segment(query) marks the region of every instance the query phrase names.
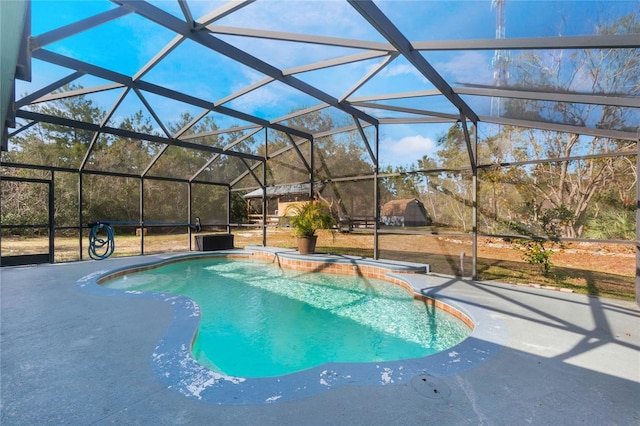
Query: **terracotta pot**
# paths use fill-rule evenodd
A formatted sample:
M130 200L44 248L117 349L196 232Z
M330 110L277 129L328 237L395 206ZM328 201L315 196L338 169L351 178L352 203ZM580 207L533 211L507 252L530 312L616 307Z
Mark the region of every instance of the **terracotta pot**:
M310 237L298 237L298 250L300 254L312 254L315 252L315 248L317 239L317 236L312 236Z

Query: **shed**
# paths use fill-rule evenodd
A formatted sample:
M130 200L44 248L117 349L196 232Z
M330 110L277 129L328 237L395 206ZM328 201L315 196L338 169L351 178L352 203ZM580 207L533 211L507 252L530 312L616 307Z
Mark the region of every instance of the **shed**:
M409 227L416 226L426 226L431 223L423 203L419 200L414 198L415 199L404 199L389 201L382 206L381 217L381 224L388 226L405 226Z

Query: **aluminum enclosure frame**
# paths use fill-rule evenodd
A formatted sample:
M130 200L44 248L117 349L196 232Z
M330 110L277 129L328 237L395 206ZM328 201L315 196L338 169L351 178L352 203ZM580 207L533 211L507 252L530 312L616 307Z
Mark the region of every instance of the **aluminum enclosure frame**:
M12 102L12 112L21 126L11 130L3 116L3 149L9 140L37 123L49 123L93 132L93 138L78 169L37 166L52 173L57 170L78 173L80 182L82 174L100 174L140 178L142 188L145 178L189 183L202 183L227 186L230 194L243 177L252 175L257 185L265 190L269 185L265 169L268 161L293 149L308 172L311 185L315 182L313 150L314 140L332 132L346 131L346 128L323 131L303 130L284 124L295 116L289 115L269 120L224 106L229 102L276 81L307 95L319 103L308 107L305 111L318 111L325 108L334 109L351 117L354 123L349 129L356 130L372 161L376 210L375 217L379 219L379 125L418 123L462 123L474 188L473 239L473 278L477 277L477 170L490 165L477 164L478 131L472 139L467 124L492 123L630 141L640 145L640 132L552 123L478 114L461 96L494 97L555 102L569 102L618 108L640 108L640 98L622 94L606 95L599 93L569 93L474 85L452 86L424 56L424 52L481 50L640 49L640 37L633 35L609 35L428 41L410 40L372 0L347 0L350 5L385 41L360 40L218 25L218 21L251 5L254 1L233 1L194 20L188 1L178 1L183 17L177 17L145 1L113 0L115 8L35 36L24 32L22 44L29 47L28 57L69 69L69 74ZM45 49L49 45L134 14L176 34L153 58L130 76ZM265 78L214 101L146 81L145 76L187 39L262 74ZM194 143L190 140L204 135L187 135L188 130L211 111L246 122L247 137L269 130L283 133L291 144L287 148L262 155L233 150L243 137L221 148ZM358 53L286 69L277 67L224 41L223 35L357 49ZM165 146L139 175L87 170L86 164L101 133L159 143ZM99 125L35 112L29 107L68 96L76 96L108 91L121 92ZM365 97L351 96L363 85L397 58L403 58L436 89ZM296 75L366 60L378 61L360 80L341 96L336 97L301 79ZM205 152L211 156L205 166L186 180L148 176L149 172L167 149L172 146ZM139 133L109 126L109 122L125 97L134 93L154 120L163 135ZM145 92L201 109L191 123L172 134L145 96ZM238 157L246 166L246 170L229 182L198 182L198 176L221 156ZM452 113L392 104L384 101L401 101L423 96L443 96L457 113ZM640 305L640 188L636 188L636 299ZM108 84L57 94L52 92L87 75L106 80ZM308 142L310 147L310 161L306 160L300 146ZM375 141L368 140L364 130L372 126L375 130ZM374 237L374 254L378 256L377 227ZM569 157L565 160L597 158L585 155ZM382 111L397 113L398 117L381 116ZM253 172L261 165L264 171L261 177ZM632 155L626 152L600 156ZM266 245L266 220L262 226ZM16 73L16 78L29 78L24 74ZM20 167L16 164L3 163L6 167ZM220 134L238 129L220 129ZM80 233L83 225L80 213Z

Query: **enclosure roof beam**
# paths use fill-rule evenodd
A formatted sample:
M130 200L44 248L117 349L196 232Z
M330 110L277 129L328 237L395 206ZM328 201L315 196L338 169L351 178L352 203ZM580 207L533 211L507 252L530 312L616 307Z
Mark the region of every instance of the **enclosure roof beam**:
M222 149L226 151L239 144L261 131L263 129L258 129L245 135L244 135L235 141L224 146ZM216 160L222 155L220 154L214 154L211 159L210 159L189 179L189 183L194 180L208 167Z
M255 164L254 163L254 167L253 167L247 163L247 162L244 158L240 158L245 165L247 169L247 172L252 175L252 176L255 180L260 186L263 190L264 192L265 185L266 183L261 182L254 172L254 169L261 163ZM262 163L265 159L261 159Z
M498 88L487 86L465 85L465 87L456 87L455 90L457 94L495 97L499 97L515 99L536 100L559 102L578 103L588 104L638 108L640 105L640 97L613 95L602 95L560 92L540 91L532 91L513 89Z
M393 117L385 118L380 118L380 125L391 124L419 124L442 123L454 123L460 119L457 117L452 120L442 118L432 117L403 117L397 118Z
M373 164L377 164L377 160L375 155L373 151L367 138L363 128L359 120L355 117L353 117L353 119L357 127L358 131L367 150L369 154Z
M141 177L146 177L149 172L168 149L170 145L166 144L160 149L141 173Z
M134 87L134 91L145 107L152 116L156 122L160 127L165 135L169 138L171 137L171 133L165 126L155 111L148 102L144 96L138 88Z
M201 28L203 26L223 17L242 6L243 3L249 3L253 0L246 2L232 2L228 3L233 7L224 6L201 18L196 22L192 16L186 0L179 0L179 4L190 28L194 30ZM141 78L177 47L187 38L182 35L177 35L146 64L133 76L133 80L137 80ZM231 5L234 3L241 3L241 5ZM205 24L198 23L203 20Z
M306 143L310 143L311 139L302 138L301 140L295 141L292 140L292 144L284 147L268 155L267 160L275 158L293 149L295 144L295 149L299 151L299 146L300 146ZM249 172L247 171L242 173L234 180L229 184L232 186L234 185L245 177L246 177ZM253 170L261 164L256 163L250 168ZM307 171L311 168L307 167Z
M188 140L190 138L186 137L182 137L182 135L186 132L209 113L209 109L204 109L195 117L188 123L186 124L173 135L174 138L179 138L184 140Z
M271 77L267 77L255 83L245 87L219 100L214 103L216 105L222 105L244 95L251 92L272 82L276 80Z
M52 83L39 90L36 91L15 102L15 108L17 109L21 107L29 104L36 100L69 83L81 77L87 73L81 71L77 71Z
M179 137L182 140L187 140L200 138L210 136L225 134L235 132L239 132L247 130L256 130L260 131L264 129L263 127L255 125L249 125L243 126L233 127L211 131L188 135Z
M166 45L132 77L133 82L139 80L186 39L181 36L176 36ZM170 145L164 145L156 154L142 172L141 177L145 177L161 157L167 150ZM210 110L205 108L199 115L188 123L173 136L176 138L190 128ZM135 92L138 97L144 104L147 109L153 114L153 112L148 105L140 90L136 88ZM183 12L190 17L190 12L186 3L180 3ZM169 137L169 133L160 122L164 133ZM161 121L154 115L154 119L158 122ZM189 21L193 24L193 20Z
M22 126L11 133L8 134L9 138L13 137L22 132L23 131L24 131L38 123L37 121L32 121Z
M225 17L242 8L254 2L256 0L238 0L234 1L230 1L227 3L208 14L196 20L193 30L198 31L204 28L208 25L220 19Z
M291 135L286 134L290 142L292 147L293 147L308 173L312 173L312 168L304 157L304 156L300 150L298 145L291 136Z
M122 84L118 83L111 83L109 84L73 90L42 96L30 102L30 104L34 104L38 103L47 102L79 96L107 91L125 87L127 87ZM25 106L23 105L19 105L18 107Z
M487 116L481 116L480 119L482 122L541 130L555 131L563 133L576 134L622 140L634 141L638 141L638 134L635 132L630 132L607 129L601 129L552 123L548 123L537 121L532 121L517 119L502 118Z
M498 167L516 167L540 164L545 164L557 162L583 161L597 159L605 159L610 158L636 155L635 149L626 151L620 150L606 153L572 156L567 156L552 158L527 160L523 161L503 162L498 163L482 164L477 165L477 169L488 169ZM461 166L463 167L448 168L420 169L404 172L404 174L429 173L456 172L471 171L471 166ZM401 173L386 173L380 177L391 176L397 176Z
M195 27L195 21L188 5L186 0L178 0L179 5L187 23L188 23L190 27Z
M276 158L281 155L295 148L291 145L287 145L280 149L269 154L267 158L269 160ZM311 141L304 139L300 139L302 140L295 141L294 144L299 147L300 146L310 142Z
M387 52L392 52L396 50L390 43L365 41L316 35L311 35L281 32L224 26L218 26L210 25L205 28L213 33L247 37L304 43L309 44L317 44L325 46L331 46L369 50L375 50Z
M100 128L104 128L122 102L126 97L130 90L127 86L119 96L116 101L112 107L107 113L101 122ZM93 150L95 144L99 138L100 132L95 132L92 138L85 154L79 168L80 171L83 171L90 156Z
M358 127L364 129L373 125L369 123L360 123L344 127L338 128L316 133L313 136L314 140L332 135L346 132L350 132L358 129ZM268 155L268 159L272 159L277 157L293 149L293 146L286 146ZM300 146L311 141L308 139L302 138L295 142L296 146Z
M415 50L411 43L405 36L373 2L369 0L348 0L351 5L382 35L425 77L458 109L474 123L478 122L478 117L474 111L458 96L444 79L426 60L419 51Z
M468 155L469 157L469 161L472 171L475 175L477 171L477 167L476 152L474 146L471 141L470 136L467 125L466 117L461 112L460 119L461 125L463 132Z
M54 166L50 166L5 162L0 162L3 167L9 167L36 170L43 170L59 172L79 173L78 169L74 168ZM118 177L139 179L141 177L139 174L125 173L112 171L94 170L89 169L82 172L83 174L107 176L112 177ZM164 181L184 183L190 183L187 179L167 177L157 176L149 176L143 178L147 180ZM222 186L228 187L228 184L221 182L193 181L192 183L209 185Z
M428 51L475 50L512 50L565 49L596 49L619 48L640 48L640 39L637 34L609 35L600 34L587 36L568 36L521 38L483 39L436 41L419 41L411 43L416 50Z
M396 53L385 56L381 62L371 69L355 84L350 88L340 97L340 101L345 101L352 94L365 84L383 69L399 55Z
M229 183L230 187L232 187L239 182L249 174L249 170L248 170L241 173L233 180ZM252 170L254 170L258 167L264 163L255 163L248 167ZM262 187L262 186L259 181L260 187ZM255 173L254 176L255 178Z
M634 148L627 150L620 150L597 154L593 154L572 156L566 156L553 158L525 160L523 161L503 162L496 164L487 164L479 165L478 168L493 168L497 166L502 167L511 167L524 166L538 164L545 164L553 162L585 161L597 159L610 159L616 157L624 157L638 155L633 144L630 144L630 148Z
M317 139L329 136L340 133L353 131L357 129L357 126L355 125L351 125L343 127L315 133L313 138ZM366 128L372 126L371 124L367 123L360 123L361 128Z
M278 123L284 121L301 116L321 110L329 107L331 105L325 104L318 104L318 105L300 110L294 111L289 114L277 118L271 121L273 123Z
M235 118L286 133L289 133L304 138L312 136L305 132L275 123L270 123L269 121L219 105L216 105L207 101L150 83L141 81L136 83L140 89L189 104L206 108L219 113Z
M184 22L170 14L144 1L122 0L111 0L119 4L125 5L133 10L138 14L162 26L186 37L204 46L228 57L240 63L275 79L306 94L371 123L376 125L377 119L345 103L341 103L336 99L315 87L290 75L284 75L281 70L205 32L192 32L187 29Z
M53 43L111 21L134 12L123 6L106 11L90 17L65 26L31 38L31 49L36 50Z
M419 115L424 115L437 117L454 120L458 120L459 116L452 114L431 111L402 107L393 106L389 105L372 103L360 102L354 102L353 104L361 107L373 109L387 110L396 112L400 112Z
M185 37L179 35L175 37L168 43L136 73L131 79L135 81L140 79L161 61L167 56L185 40Z
M266 120L225 107L216 105L210 102L160 86L140 80L134 82L131 77L55 53L42 49L33 52L33 57L57 65L85 72L91 75L125 85L132 88L135 87L155 94L182 102L191 105L215 111L228 116L256 124L301 137L310 138L310 134L291 128L277 124L270 123Z
M442 96L442 94L439 90L431 89L432 90L427 90L407 92L388 94L380 95L366 96L351 98L350 102L354 104L358 102L363 102L378 101L387 100L404 99L420 97L437 96Z
M388 56L387 52L369 51L326 60L283 70L283 75L290 75L328 68L346 64Z
M196 117L195 117L181 129L172 136L177 139L192 127L210 111L205 109ZM154 157L147 166L142 173L143 177L147 175L152 168L167 150L170 145L165 145ZM216 158L221 154L215 154ZM185 138L181 140L188 140ZM194 180L192 178L190 181Z
M143 140L200 151L225 154L226 155L259 161L263 161L262 157L255 155L232 151L225 151L220 148L188 142L177 139L172 139L160 136L145 134L129 130L109 127L101 127L96 124L83 122L75 120L22 110L17 110L16 116L24 119L35 120L61 126L96 132L100 132L128 138Z
M202 24L196 24L192 16L186 0L179 0L179 4L186 19L190 26L195 29L197 25L203 26L210 23L224 16L242 6L239 5L249 2L238 2L233 6L220 8L201 18ZM186 39L183 35L177 35L159 52L132 77L134 81L139 80ZM202 112L188 123L181 129L172 136L178 138L192 127L201 119L209 113L210 108L204 108ZM170 134L156 115L139 90L135 89L136 93L160 125L167 136ZM165 145L156 155L144 170L142 176L146 175L166 151L169 145Z

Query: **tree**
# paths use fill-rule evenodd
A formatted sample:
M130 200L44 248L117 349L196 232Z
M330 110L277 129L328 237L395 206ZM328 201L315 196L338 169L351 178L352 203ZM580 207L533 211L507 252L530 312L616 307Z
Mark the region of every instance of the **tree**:
M78 169L94 137L95 133L42 122L29 128L12 138L12 150L3 154L3 161L48 166L67 167L73 169ZM10 220L25 224L47 224L48 200L45 187L41 184L26 183L22 182L16 189L18 198L2 193L3 212L10 212L14 217ZM36 105L29 107L36 112L68 118L73 120L94 123L99 123L106 113L83 96L74 96ZM69 225L77 222L78 211L77 181L72 174L59 172L55 174L55 190L54 216L57 224ZM44 170L13 169L13 174L22 177L45 179L52 179L52 172ZM80 86L66 85L53 93L60 94L80 88ZM101 140L107 137L101 136Z
M395 176L383 177L380 180L380 196L381 204L396 199L420 198L422 178L420 174L409 173L406 167L402 166L392 167L387 165L387 169L381 170L381 175L392 174Z
M487 232L511 231L540 222L546 210L566 208L573 214L560 233L565 237L581 236L587 221L604 211L626 209L635 199L636 170L633 156L599 157L600 154L625 152L636 154L636 142L549 131L502 126L498 134L479 141L477 156L481 165L497 165L480 168L478 199L479 226ZM587 49L568 52L561 51L548 55L526 51L512 61L511 77L513 88L554 92L588 92L640 96L640 58L633 49ZM505 116L513 118L634 132L637 122L633 108L618 108L587 104L513 99L505 102ZM470 212L471 182L466 173L448 171L427 176L431 201L424 202L437 222L446 221L466 229ZM427 169L468 167L470 163L461 126L456 125L438 140L437 157L418 160L417 169ZM639 16L635 13L598 29L601 34L636 34L640 32ZM505 168L498 166L502 162L540 160L530 165ZM475 129L470 128L471 139Z
M436 144L438 149L434 157L425 156L417 162L417 169L422 170L446 169L446 171L424 174L420 186L423 192L422 200L437 225L470 232L472 223L473 192L474 190L469 155L461 123L456 123L437 139ZM512 217L518 215L518 192L511 189L519 171L494 167L479 170L478 207L480 226L485 230L491 232L497 231L504 217ZM500 163L504 161L508 147L499 137L494 137L479 141L477 148L477 157L486 163ZM470 127L469 136L471 140L475 139L475 127Z
M560 51L548 56L526 51L513 61L512 77L516 82L515 87L542 89L553 92L588 92L632 96L640 96L640 58L633 49L585 49L571 52ZM539 163L534 169L530 180L535 193L533 201L535 210L538 216L546 203L553 208L564 206L572 212L574 218L564 227L563 235L570 237L580 236L588 219L591 202L600 193L613 185L621 189L623 199L627 197L628 188L632 187L635 173L622 175L618 171L622 161L617 157ZM586 104L523 100L511 100L505 104L506 116L589 127L633 131L637 125L631 108L614 107ZM515 141L522 156L531 159L563 158L635 150L635 143L598 137L539 130L519 129ZM640 23L636 12L598 29L599 34L639 34ZM627 170L635 168L632 164L626 164Z

